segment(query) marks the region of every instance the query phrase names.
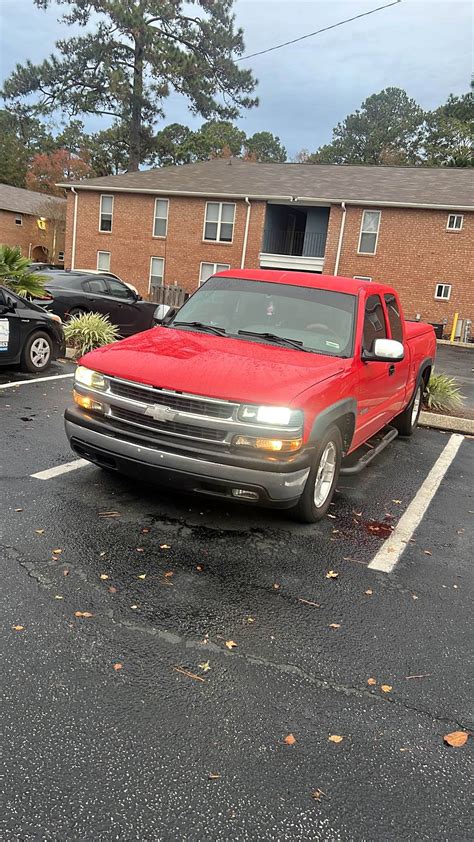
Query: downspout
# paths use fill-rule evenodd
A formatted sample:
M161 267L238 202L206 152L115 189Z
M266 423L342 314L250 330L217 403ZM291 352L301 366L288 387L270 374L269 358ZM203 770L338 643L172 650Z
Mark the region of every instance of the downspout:
M76 239L77 217L78 194L74 187L71 187L71 190L75 197L74 202L73 228L72 237L71 262L71 269L75 268Z
M247 205L247 210L245 227L243 244L241 262L241 269L245 268L246 253L247 249L248 235L250 220L251 208L251 204L249 200L248 196L245 197L245 202Z
M340 257L342 249L343 240L345 224L346 214L346 205L345 201L341 201L342 216L341 225L339 235L334 271L334 275L337 276L338 273Z

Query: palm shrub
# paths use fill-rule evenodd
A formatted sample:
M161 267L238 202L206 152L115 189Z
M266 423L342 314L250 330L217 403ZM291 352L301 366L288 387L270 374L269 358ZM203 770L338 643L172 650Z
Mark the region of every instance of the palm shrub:
M89 351L116 341L119 336L119 332L118 327L110 322L107 316L97 313L91 312L80 315L71 317L68 322L64 325L64 332L67 344L74 349L76 359Z
M433 370L428 383L425 389L423 401L426 407L429 409L441 411L452 411L462 406L464 402L464 399L460 392L460 387L455 379L443 373L437 373Z
M6 245L0 245L0 283L19 295L29 297L43 297L46 278L40 274L35 272L31 272L30 268L32 261L28 258L22 256L19 246L13 247Z

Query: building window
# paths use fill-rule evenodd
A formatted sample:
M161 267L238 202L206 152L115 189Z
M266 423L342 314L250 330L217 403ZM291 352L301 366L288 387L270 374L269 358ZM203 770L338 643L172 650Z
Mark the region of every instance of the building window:
M358 252L362 254L375 254L376 250L380 223L381 213L380 211L365 210L363 214L359 241Z
M99 230L102 232L111 232L112 230L113 207L114 197L109 195L101 195L100 200L100 219Z
M169 203L167 199L156 199L155 202L154 213L153 236L156 237L166 237L167 233L168 215L168 209Z
M58 254L58 261L60 262L64 262L64 251L59 251Z
M366 276L353 276L354 279L362 280L363 281L372 282L372 277Z
M106 271L110 271L111 252L99 251L97 253L97 270Z
M447 230L454 231L460 231L463 226L463 215L459 214L448 214Z
M15 218L15 225L21 226L22 224L22 215L16 215Z
M150 265L150 269L149 286L150 292L154 288L163 286L164 272L164 258L158 257L151 257Z
M451 293L452 285L446 284L441 283L436 285L435 290L435 299L438 300L449 301Z
M228 264L201 262L200 266L199 285L203 284L207 279L216 273L230 269L230 265Z
M233 239L233 233L235 214L235 203L229 203L207 202L205 215L204 240L220 242L231 243Z

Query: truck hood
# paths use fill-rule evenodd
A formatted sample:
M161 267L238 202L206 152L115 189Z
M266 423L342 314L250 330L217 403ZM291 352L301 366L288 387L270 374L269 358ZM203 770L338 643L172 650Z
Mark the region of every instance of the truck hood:
M242 402L290 405L297 395L319 382L335 376L344 370L344 360L325 355L306 353L262 343L216 336L187 330L158 327L88 353L80 360L81 364L105 374L160 388Z

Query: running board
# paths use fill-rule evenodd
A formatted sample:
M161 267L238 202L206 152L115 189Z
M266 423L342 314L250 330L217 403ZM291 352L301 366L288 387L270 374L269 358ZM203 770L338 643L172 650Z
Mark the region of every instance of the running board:
M367 447L370 449L362 455L354 464L347 467L341 466L340 473L346 475L356 474L360 472L387 447L389 443L395 439L398 435L398 430L393 427L388 427L386 432L380 440L378 435L367 441L362 447ZM353 454L347 458L350 460ZM377 440L378 439L377 443L372 443Z

